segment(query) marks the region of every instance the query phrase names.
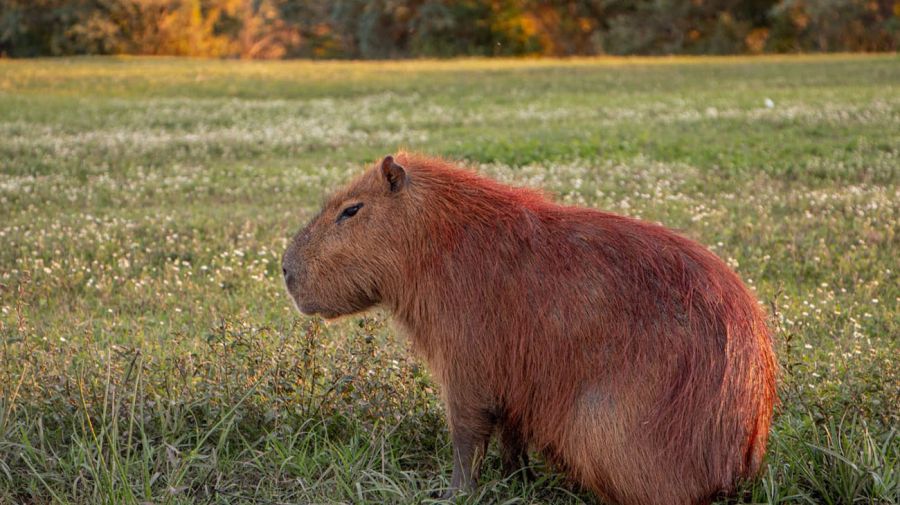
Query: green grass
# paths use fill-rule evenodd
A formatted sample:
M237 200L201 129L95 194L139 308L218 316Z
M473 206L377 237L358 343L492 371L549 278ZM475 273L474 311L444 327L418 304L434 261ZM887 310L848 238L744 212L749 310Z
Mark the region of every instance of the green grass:
M438 394L428 374L379 311L326 326L294 312L280 282L279 258L291 234L314 213L323 196L376 158L402 147L460 159L502 180L543 188L559 199L662 222L712 247L736 269L771 309L781 367L780 398L764 475L729 503L900 504L900 281L900 59L886 56L327 63L274 63L157 59L0 61L0 503L421 503L449 479L450 448ZM596 503L538 461L539 482L500 479L496 449L491 449L479 493L459 500L464 503Z

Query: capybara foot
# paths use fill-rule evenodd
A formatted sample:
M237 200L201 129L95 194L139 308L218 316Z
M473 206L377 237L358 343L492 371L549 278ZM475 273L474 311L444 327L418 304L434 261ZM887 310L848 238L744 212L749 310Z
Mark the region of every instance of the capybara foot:
M457 496L459 492L459 490L455 488L451 487L443 491L439 490L435 490L430 494L433 499L445 501L451 500Z

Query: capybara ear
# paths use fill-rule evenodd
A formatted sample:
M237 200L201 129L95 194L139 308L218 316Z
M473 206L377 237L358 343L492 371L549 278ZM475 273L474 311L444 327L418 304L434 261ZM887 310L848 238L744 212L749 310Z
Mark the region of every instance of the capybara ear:
M395 162L392 156L388 155L383 160L381 164L381 172L388 184L391 192L397 192L405 186L406 182L406 173L404 168Z

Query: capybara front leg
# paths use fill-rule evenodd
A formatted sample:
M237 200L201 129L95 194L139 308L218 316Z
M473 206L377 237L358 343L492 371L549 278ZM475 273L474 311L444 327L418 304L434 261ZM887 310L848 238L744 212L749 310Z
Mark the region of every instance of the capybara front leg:
M529 459L527 449L527 445L524 441L518 429L509 425L502 425L500 429L500 447L503 475L508 477L518 472L521 477L526 481L533 480L535 476L529 467Z
M440 497L444 499L452 498L459 490L467 492L474 491L480 473L481 465L487 449L493 427L491 416L486 414L482 416L453 421L454 416L451 411L451 435L453 447L453 468L450 486Z

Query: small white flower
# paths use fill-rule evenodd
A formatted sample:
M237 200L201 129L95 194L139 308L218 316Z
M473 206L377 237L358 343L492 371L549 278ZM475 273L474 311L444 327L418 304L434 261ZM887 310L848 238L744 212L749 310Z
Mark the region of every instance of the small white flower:
M764 103L765 107L771 109L772 107L773 109L775 104L774 101L772 99L767 97L766 99L765 97Z

